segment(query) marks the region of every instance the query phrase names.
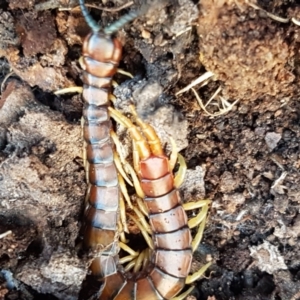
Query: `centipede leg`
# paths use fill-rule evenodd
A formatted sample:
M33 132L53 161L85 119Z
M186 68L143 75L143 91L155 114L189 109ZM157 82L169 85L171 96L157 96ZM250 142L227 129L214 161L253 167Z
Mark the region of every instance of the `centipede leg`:
M109 94L108 99L114 104L116 102L116 98L113 94Z
M153 240L152 239L147 232L147 231L139 221L138 219L131 215L130 216L130 217L138 227L140 230L145 240L149 247L149 248L153 250L154 248Z
M206 219L208 211L210 200L201 200L197 202L192 202L184 204L183 203L183 207L185 210L189 210L197 208L202 208L202 209L198 214L197 216L193 218L188 221L189 228L193 228L200 224L199 229L198 227L197 233L195 237L192 242L192 248L194 252L198 247L202 239L206 221Z
M119 85L116 81L112 80L112 87L115 88L119 86Z
M129 72L122 70L124 69L119 69L118 67L117 72L117 73L127 76L131 78L133 78L133 75Z
M112 130L110 133L110 135L115 145L119 156L122 163L123 164L125 164L126 161L124 155L123 146L122 148L121 143L118 137L114 131Z
M53 93L56 95L61 95L69 93L77 93L81 94L83 90L83 87L77 86L72 86L74 87L70 87L58 90Z
M147 253L145 250L147 249L144 249L137 258L134 266L133 272L135 273L139 272L143 264L144 259L145 261L145 257Z
M196 272L191 275L189 275L186 279L186 284L190 284L201 278L203 275L212 264L211 262L210 262L206 264Z
M137 147L134 140L132 141L133 155L132 153L133 157L133 163L134 169L137 174L139 174L140 170L140 164L139 166L140 159L139 154L137 150Z
M143 250L140 254L125 266L125 269L127 272L133 269L134 274L135 273L139 271L142 266L145 254L145 253Z
M208 208L208 206L211 202L211 200L200 200L198 201L185 203L184 202L183 207L185 211L197 209L202 208L201 212L198 213L196 217L191 218L188 222L189 228L193 228L200 224L205 218L207 214Z
M130 164L126 163L125 166L128 171L129 175L130 174L133 181L133 186L135 187L136 193L137 193L138 197L143 198L145 197L144 193L142 189L138 178L134 170Z
M178 152L177 147L175 141L171 136L170 139L169 137L171 143L172 149L169 162L170 170L172 171L174 168L176 164L178 156Z
M121 194L119 198L120 199L119 202L120 216L120 220L122 227L122 231L124 231L128 233L128 228L126 220L126 212L125 203L123 198Z
M124 269L127 272L133 269L134 269L133 272L137 272L141 270L141 268L144 269L147 265L150 259L151 252L149 248L146 248L136 257L125 266Z
M133 186L133 184L127 176L123 168L119 157L117 153L115 151L114 153L114 160L116 167L118 171L129 185Z
M122 176L119 173L118 178L119 184L121 191L121 192L125 199L129 207L131 208L133 207L127 190L126 185Z
M187 167L184 159L182 155L178 153L178 160L180 167L179 165L179 169L174 179L174 186L178 189L183 182L186 174Z
M130 255L128 255L124 257L119 260L120 264L124 264L124 263L132 261L138 257L140 253L139 251L135 251L129 247L129 246L122 242L119 242L119 247L123 250L129 254Z

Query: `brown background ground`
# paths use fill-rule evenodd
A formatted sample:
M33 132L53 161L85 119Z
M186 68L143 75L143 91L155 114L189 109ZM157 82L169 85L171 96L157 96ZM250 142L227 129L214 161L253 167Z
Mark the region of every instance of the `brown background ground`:
M206 198L213 200L202 246L195 254L195 269L203 256L214 258L215 263L205 279L198 282L195 297L199 299L264 299L300 300L300 251L299 242L300 228L299 125L300 27L291 21L292 16L300 21L300 8L296 0L252 1L263 9L258 10L245 1L222 0L202 0L198 6L198 0L157 1L148 14L139 18L118 33L125 47L121 67L136 76L131 80L122 76L115 78L120 84L115 93L118 98L118 108L123 110L132 98L140 113L153 124L163 137L164 131L172 132L188 164L189 176L183 188L184 200ZM79 96L54 96L53 92L64 87L81 84L79 62L82 38L87 34L88 29L78 10L60 11L57 7L74 7L76 1L11 1L0 1L0 84L10 71L14 72L2 86L0 120L0 234L11 229L12 233L0 239L1 297L7 299L76 299L87 272L89 258L79 257L77 245L85 190L84 170L82 164L80 127L81 101ZM231 103L240 100L227 114L212 118L204 114L191 90L176 97L178 91L206 72L214 72L214 78L203 88L195 87L205 104L219 86L222 97ZM107 24L126 12L93 11L94 17ZM122 5L126 1L117 0L94 4L112 8ZM211 104L206 107L212 114L219 111L217 106ZM266 11L284 19L274 20ZM7 283L16 288L8 292Z

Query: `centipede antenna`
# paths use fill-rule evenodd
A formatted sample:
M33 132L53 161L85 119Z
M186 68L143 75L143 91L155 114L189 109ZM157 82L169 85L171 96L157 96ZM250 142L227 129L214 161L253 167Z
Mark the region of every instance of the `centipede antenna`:
M89 13L84 3L84 0L79 0L79 4L82 12L82 14L86 22L93 32L99 32L101 30L101 26L95 21Z
M138 11L132 11L125 15L115 22L104 29L104 33L108 35L110 35L114 33L123 27L129 22L135 19L141 13Z

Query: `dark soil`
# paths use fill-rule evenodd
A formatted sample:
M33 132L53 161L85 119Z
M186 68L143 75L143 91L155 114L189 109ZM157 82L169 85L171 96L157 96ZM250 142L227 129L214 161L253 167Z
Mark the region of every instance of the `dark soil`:
M172 134L188 166L187 178L182 188L183 200L211 199L212 203L202 245L195 253L194 271L210 258L214 262L204 278L197 281L195 293L187 299L259 299L292 300L300 299L300 178L299 174L300 160L299 140L300 136L300 25L300 6L296 0L252 1L227 0L175 1L154 1L148 12L120 30L118 36L124 46L121 68L133 74L133 80L119 74L115 79L119 84L114 93L117 97L116 108L127 113L130 101L136 104L138 113L155 127L164 143L168 142L168 135ZM82 145L80 123L82 103L79 95L54 96L54 92L59 89L82 84L78 60L81 54L82 38L90 31L74 1L7 1L0 1L0 82L1 86L0 115L0 234L7 233L0 238L0 299L78 299L82 284L88 273L89 257L80 256L79 235L86 187L82 156ZM87 1L113 11L92 10L93 17L105 25L117 19L129 9L114 11L127 1L117 0L98 3ZM203 85L194 86L207 112L202 109L192 91L177 93L207 71L215 75ZM220 86L221 91L211 103L206 103ZM238 100L226 113L220 114L224 108ZM118 131L126 146L131 141ZM60 10L67 7L73 10Z

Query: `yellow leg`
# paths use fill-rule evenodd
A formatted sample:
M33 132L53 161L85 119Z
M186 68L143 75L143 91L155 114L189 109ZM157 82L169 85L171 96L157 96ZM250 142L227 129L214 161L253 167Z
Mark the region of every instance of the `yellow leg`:
M206 221L206 213L205 215L198 229L198 231L195 237L192 242L192 250L195 251L198 247L202 239L205 226ZM203 208L204 212L206 211L207 214L208 208L208 206Z
M178 157L178 155L177 147L175 141L171 136L170 138L171 145L172 147L172 151L171 153L169 162L170 170L171 172L174 168Z
M127 128L132 137L136 142L137 150L141 159L145 159L149 157L151 154L149 146L146 140L139 131L129 119L123 115L118 111L117 111L111 107L108 108L110 115L114 120L122 125Z
M86 177L86 181L88 184L89 180L89 166L90 166L87 160L86 162L85 169L86 175L85 173Z
M111 129L110 135L116 147L116 149L122 163L122 164L126 164L124 163L126 162L123 148L119 139L115 132L112 130Z
M125 266L124 271L127 272L128 272L132 269L133 269L136 262L136 258L134 259L129 263Z
M141 198L137 198L136 201L141 212L142 212L147 218L149 214L145 204L143 202Z
M140 221L144 229L148 234L152 234L152 231L150 227L142 213L135 207L133 207L133 209L137 216L139 221Z
M87 176L88 173L87 170L87 162L88 164L87 159L87 144L84 140L83 145L83 153L82 151L83 157L83 165ZM84 119L85 118L81 117L81 136L83 140L83 133L84 123Z
M132 141L133 155L132 153L133 157L133 163L134 169L136 173L136 174L140 174L140 163L139 165L140 159L139 154L137 150L137 147L134 140Z
M108 99L113 103L117 102L116 101L116 98L113 94L109 94Z
M129 262L136 258L136 256L130 255L123 257L119 259L119 263L122 264Z
M126 181L129 185L133 186L133 184L127 176L125 172L122 167L120 159L116 152L114 152L114 159L115 165L118 171Z
M130 217L138 227L140 230L144 238L148 245L152 250L154 249L154 245L152 240L150 236L148 234L146 230L142 225L134 216L130 215Z
M124 232L129 233L127 224L126 219L126 212L125 203L123 198L121 194L120 196L119 207L120 213L120 217L121 223L123 227L123 231L126 231Z
M127 76L131 78L133 78L133 75L132 74L121 69L117 69L117 72L123 75Z
M128 243L130 241L126 239L124 231L123 231L119 233L119 238L120 242L124 243Z
M134 187L135 187L136 192L138 196L138 197L143 198L145 197L145 195L141 187L140 182L137 176L132 167L129 163L126 163L125 166L128 170L128 171L132 178Z
M116 81L112 80L112 84L113 88L114 88L118 87L118 83Z
M121 164L117 165L118 170L122 175L125 180L132 186L134 185L136 192L139 196L139 197L144 198L144 194L141 188L139 180L136 174L136 173L128 162L127 163L123 154L123 150L120 141L114 131L111 131L111 136L117 149L117 151L119 155L118 157L121 162L125 167L128 175L129 174L130 174L133 180L133 185L131 182L125 174L124 170L121 166ZM137 165L138 165L139 158L138 153L137 151L133 151L134 158L136 153L136 158L133 159L135 160ZM133 142L133 147L135 147L135 145ZM125 179L127 178L128 180ZM128 198L129 200L129 195Z
M178 161L180 165L179 170L176 174L175 178L174 179L174 186L177 188L179 188L182 183L183 183L185 176L187 168L185 161L182 155L178 153Z
M150 260L151 256L151 252L150 248L146 248L148 249L145 249L145 258L143 262L143 269L145 269L148 264L148 263Z
M127 245L125 243L119 242L119 246L120 248L128 253L133 256L137 257L139 254L139 252L137 252L132 249Z
M144 249L141 254L134 258L126 265L124 269L126 273L132 269L134 273L138 272L141 270L141 266L143 270L148 263L150 258L150 253L149 248L145 249Z
M206 271L212 264L210 261L209 263L205 264L201 269L191 275L189 275L186 279L186 284L190 284L197 280L201 278Z
M135 261L137 257L138 257L140 253L139 251L135 251L123 242L119 242L119 247L123 250L129 254L129 255L123 257L119 259L119 263L122 264L126 264L124 263Z
M57 91L54 92L55 95L60 95L70 93L77 93L81 94L83 90L83 87L75 86L73 87L72 87L61 89Z
M202 208L201 212L195 217L190 219L189 220L188 222L189 228L193 228L200 224L205 217L206 217L208 210L208 206L211 202L211 200L200 200L200 201L184 203L182 206L183 206L184 210L192 210L200 208Z
M129 196L128 193L123 177L119 174L118 175L118 180L121 192L123 195L129 207L132 209L132 207L133 207Z
M136 122L140 127L144 134L147 140L153 154L159 156L164 154L159 137L157 135L153 127L146 123L142 121L143 120L139 118L135 110L133 105L130 105L131 110Z
M87 162L88 164L87 159L86 144L86 142L84 142L83 149L83 165L86 172L87 172L86 168L87 166Z
M90 194L91 185L89 184L88 183L88 187L86 191L85 200L85 208L87 204L88 203L88 199Z
M83 70L87 69L85 68L85 64L83 62L83 56L81 56L78 61L80 66L82 70Z
M206 219L208 211L210 200L202 200L197 202L192 202L184 204L183 205L184 209L186 210L190 210L196 208L202 207L202 209L198 214L197 216L189 220L188 223L189 227L191 228L195 227L200 224L199 229L198 227L197 233L195 237L192 242L192 248L194 252L198 247L202 239L206 221Z
M5 238L7 236L12 234L12 232L13 231L9 230L5 232L0 234L0 239Z
M139 272L142 266L143 262L145 258L145 250L143 250L137 258L136 262L134 266L133 272L135 273Z

